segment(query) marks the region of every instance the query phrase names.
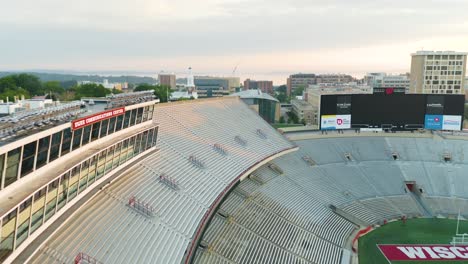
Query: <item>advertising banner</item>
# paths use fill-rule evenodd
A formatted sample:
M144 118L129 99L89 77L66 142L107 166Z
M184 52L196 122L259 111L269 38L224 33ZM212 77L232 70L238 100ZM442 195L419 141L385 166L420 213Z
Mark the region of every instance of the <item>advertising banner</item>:
M89 116L79 119L72 121L72 130L75 130L83 127L100 121L106 119L117 116L122 115L125 113L125 107L120 107L122 108L118 108L102 112Z
M425 115L425 122L424 127L425 129L438 130L442 130L443 124L443 115Z
M321 118L321 129L324 130L344 129L348 129L351 128L351 115L322 115Z
M380 250L389 261L432 261L436 260L441 261L468 261L468 246L437 245L377 245Z
M457 130L457 131L461 130L462 118L462 116L452 115L444 115L443 118L443 122L442 129L445 130Z

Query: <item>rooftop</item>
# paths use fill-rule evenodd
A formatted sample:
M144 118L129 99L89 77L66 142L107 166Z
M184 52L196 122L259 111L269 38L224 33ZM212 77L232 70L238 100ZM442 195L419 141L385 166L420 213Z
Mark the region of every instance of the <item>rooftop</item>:
M418 51L415 53L410 54L413 56L424 55L468 55L468 52L464 52L448 51L426 51L422 50L424 51Z
M43 109L36 109L28 111L23 111L10 115L4 116L0 118L0 146L16 141L22 138L72 121L78 118L88 116L109 109L136 104L154 100L153 91L142 91L144 92L129 93L107 96L104 103L85 103L81 101L74 101L56 105L51 107L47 107Z
M231 94L230 96L239 96L241 99L248 98L264 99L279 102L277 99L266 93L264 93L260 90L250 89L252 90L246 90Z

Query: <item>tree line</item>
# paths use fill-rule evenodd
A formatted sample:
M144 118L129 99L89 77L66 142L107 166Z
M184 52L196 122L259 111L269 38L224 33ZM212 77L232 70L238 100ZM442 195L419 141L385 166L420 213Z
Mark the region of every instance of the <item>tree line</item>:
M34 75L22 73L23 74L13 74L0 78L0 100L7 101L7 97L11 103L14 99L14 95L19 97L23 96L27 99L36 96L42 96L46 95L46 98L51 98L55 100L67 101L78 100L83 97L104 97L112 93L115 94L122 93L122 91L115 89L110 90L99 84L92 83L79 85L76 80L68 81L42 81ZM137 86L134 90L135 91L153 90L156 97L160 99L161 102L167 102L168 98L172 91L169 87L161 85L152 85L144 83Z

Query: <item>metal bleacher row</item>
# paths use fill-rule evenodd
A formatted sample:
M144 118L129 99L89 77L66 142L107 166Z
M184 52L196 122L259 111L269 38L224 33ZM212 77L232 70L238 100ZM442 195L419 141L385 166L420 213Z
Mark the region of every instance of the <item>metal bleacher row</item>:
M422 199L434 215L456 215L459 209L463 212L468 212L468 177L462 173L467 167L468 142L463 140L443 140L428 138L382 137L344 138L326 138L298 141L294 142L300 147L299 151L282 156L272 162L285 173L279 175L266 165L258 169L245 180L240 183L223 203L203 237L203 245L197 253L194 263L341 263L342 252L346 249L346 241L357 226L333 212L328 206L332 205L370 225L405 216L411 217L424 216L423 208L405 187L404 181L414 181L425 190ZM443 160L443 153L452 153L453 160L448 163ZM344 157L349 152L351 159Z
M268 157L285 150L291 149L295 146L285 139L237 98L227 98L219 100L208 100L186 103L174 103L155 106L154 120L159 124L159 133L158 150L141 161L102 191L86 204L43 245L33 258L32 263L69 263L81 251L103 263L174 263L180 263L204 215L220 193L250 167ZM137 210L128 205L131 196L154 208L154 216L143 215ZM161 180L161 175L172 180L178 188L172 188ZM247 141L244 146L234 140L237 135ZM190 156L203 163L203 167L196 166ZM226 151L225 155L214 148L214 144ZM262 136L258 134L258 129L262 130Z
M228 194L209 224L194 255L194 263L341 263L348 247L349 237L359 226L333 211L332 206L370 225L402 216L423 216L424 209L405 187L405 181L415 181L424 191L421 200L433 214L449 215L468 210L468 178L464 174L468 165L468 141L414 137L340 137L303 140L292 143L286 140L236 97L211 100L193 101L160 105L155 108L155 122L159 122L159 150L144 159L88 202L43 245L33 258L32 263L71 263L78 253L83 252L103 263L181 263L205 215L219 195L243 173L255 164L279 152L298 146L299 151L278 157L254 171ZM129 197L135 197L154 208L154 216L143 215L129 205ZM451 162L444 161L443 153L451 153ZM171 179L167 185L162 179Z

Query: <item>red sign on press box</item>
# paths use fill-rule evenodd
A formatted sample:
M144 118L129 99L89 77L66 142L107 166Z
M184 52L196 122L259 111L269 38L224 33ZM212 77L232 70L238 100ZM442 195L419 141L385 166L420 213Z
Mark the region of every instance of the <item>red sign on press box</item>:
M407 244L405 245L377 245L386 258L390 261L425 261L423 260L430 261L436 260L441 261L447 260L454 261L468 261L468 245L453 246L451 245L411 245Z
M79 119L72 121L72 130L75 130L94 123L113 117L121 115L125 113L125 107L120 107L122 108L117 108L110 110L102 112L89 116Z

